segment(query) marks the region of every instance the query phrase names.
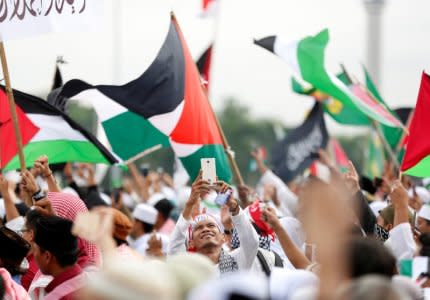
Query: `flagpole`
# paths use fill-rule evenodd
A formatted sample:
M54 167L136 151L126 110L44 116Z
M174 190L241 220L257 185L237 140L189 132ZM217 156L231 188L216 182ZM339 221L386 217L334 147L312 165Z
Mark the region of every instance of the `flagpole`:
M379 126L378 127L376 121L372 120L371 121L372 126L378 135L378 136L383 143L384 147L388 153L392 161L397 169L401 168L398 160L395 154L391 148L387 141L383 135Z
M402 147L402 143L405 138L409 133L410 132L404 131L403 132L401 138L396 148L396 152L398 152L400 151ZM406 124L405 124L407 129L408 129L412 120L414 113L414 109L412 109L408 117Z
M23 172L26 170L26 166L24 156L23 149L22 140L19 128L18 120L16 111L16 107L12 89L11 86L8 68L5 50L3 42L0 42L0 56L5 83L5 87L8 98L12 120L13 122L17 145L21 171Z

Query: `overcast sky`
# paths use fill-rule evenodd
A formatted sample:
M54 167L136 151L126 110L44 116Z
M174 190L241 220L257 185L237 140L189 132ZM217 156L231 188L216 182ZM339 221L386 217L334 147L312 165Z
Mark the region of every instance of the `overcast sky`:
M327 68L334 73L339 71L339 63L343 62L352 73L361 78L360 62L366 62L366 17L362 0L298 0L294 1L276 0L255 1L243 0L223 0L219 20L197 18L200 0L178 0L169 2L148 0L105 0L105 21L98 32L54 34L7 42L6 47L13 86L26 92L40 94L47 92L51 87L56 55L63 55L69 63L61 68L65 79L79 78L92 83L115 84L127 82L140 75L155 56L167 32L168 20L166 13L173 7L194 56L198 57L215 36L217 41L212 74L211 99L216 109L220 108L227 97L234 97L250 107L253 115L277 118L287 125L298 125L312 104L310 99L293 94L290 87L291 68L276 57L252 44L252 39L280 33L285 39L299 39L328 27L331 37L327 53ZM430 0L387 0L382 18L382 52L380 92L392 107L415 105L422 69L430 70L430 42L428 38ZM348 127L340 126L328 121L330 132L348 134L357 132Z

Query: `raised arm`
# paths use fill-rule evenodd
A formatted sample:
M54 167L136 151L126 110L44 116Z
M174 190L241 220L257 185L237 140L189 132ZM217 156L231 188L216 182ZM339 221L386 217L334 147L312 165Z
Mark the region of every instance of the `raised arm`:
M5 209L6 215L6 221L8 222L14 219L19 217L19 213L15 205L14 197L15 197L14 191L12 188L12 184L8 181L6 180L2 174L0 174L0 186L1 192L4 202Z
M149 194L148 187L147 183L145 179L140 173L134 163L130 163L127 165L128 167L131 175L134 182L137 187L138 191L138 194L145 203L148 200L150 195Z
M186 239L188 232L188 228L191 223L192 219L192 215L194 208L200 204L200 200L201 196L208 193L210 189L208 182L201 179L201 174L199 174L192 186L191 194L185 205L184 209L181 214L170 237L168 253L170 255L180 252L186 251Z
M238 250L237 258L239 269L244 270L249 270L252 266L255 259L258 251L259 241L258 236L250 221L245 214L236 201L232 195L227 203L231 216L234 227L237 231L241 245Z
M61 188L58 185L52 171L51 170L49 166L48 159L47 155L43 155L36 160L34 164L34 168L38 170L39 174L45 179L48 185L48 188L50 192L61 192Z
M278 218L274 209L268 206L262 213L263 218L270 226L275 232L285 254L296 269L306 269L311 263L305 255L293 242L283 227Z

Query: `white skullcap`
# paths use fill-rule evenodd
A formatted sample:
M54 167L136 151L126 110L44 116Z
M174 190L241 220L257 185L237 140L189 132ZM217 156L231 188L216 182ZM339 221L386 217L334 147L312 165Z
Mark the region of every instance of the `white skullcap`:
M379 212L384 209L384 208L388 206L388 203L385 201L374 201L369 205L371 209L375 216L376 217L380 216L379 215Z
M153 207L149 205L142 203L136 206L133 212L133 217L138 220L146 223L154 225L156 221L158 213L158 211Z
M429 221L430 221L430 205L423 205L419 212L418 213L418 217L420 217Z
M417 194L425 205L430 203L430 192L425 188L420 186L416 186L415 189L415 190ZM408 195L411 199L413 196L413 189L409 189L408 194Z

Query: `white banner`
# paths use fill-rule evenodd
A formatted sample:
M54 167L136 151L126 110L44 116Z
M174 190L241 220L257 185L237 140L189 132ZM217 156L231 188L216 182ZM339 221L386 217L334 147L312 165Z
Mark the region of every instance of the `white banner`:
M93 30L102 23L103 0L0 0L0 40L8 40L54 32L62 32L67 31L71 32L78 31L86 31Z

